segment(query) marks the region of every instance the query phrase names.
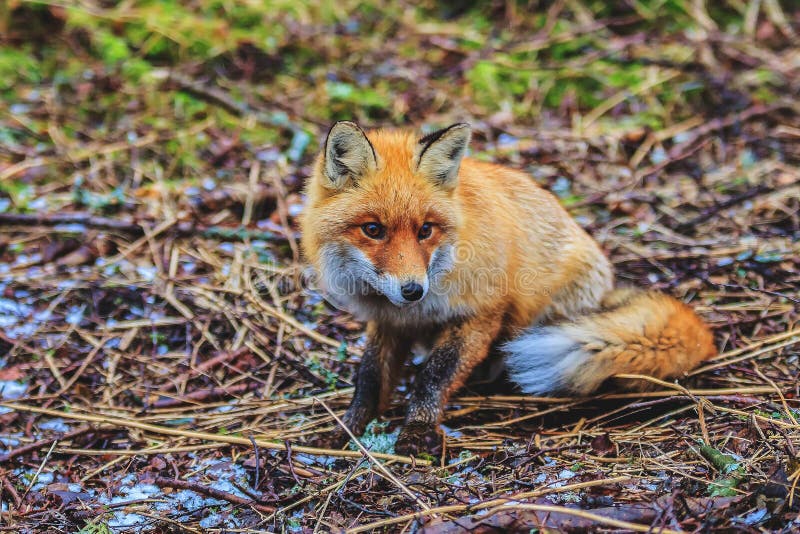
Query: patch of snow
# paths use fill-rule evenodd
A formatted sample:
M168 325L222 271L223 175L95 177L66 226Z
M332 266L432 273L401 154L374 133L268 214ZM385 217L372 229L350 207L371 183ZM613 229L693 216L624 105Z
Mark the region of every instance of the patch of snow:
M22 433L16 433L11 435L0 436L0 444L2 444L6 447L11 448L19 446L21 442L18 438L22 437ZM7 413L12 410L9 410L5 412L0 411L0 413Z
M463 433L459 431L455 430L452 429L440 423L440 427L446 436L452 438L459 438L463 437Z
M40 491L50 484L54 483L55 477L52 472L41 472L36 479L34 484L31 489L32 492L36 492Z
M125 529L129 529L138 525L142 525L146 522L146 518L141 515L133 513L126 513L122 511L118 511L107 521L107 525L113 532L120 532Z
M766 508L760 508L755 511L748 514L741 520L748 525L754 525L766 519L768 512Z
M239 527L241 523L239 519L229 513L225 514L215 513L210 514L202 519L199 523L200 527L208 529L209 528L220 527L228 529Z
M558 477L559 479L564 480L568 480L576 476L576 473L568 469L566 469L559 472Z
M20 382L8 380L0 380L0 397L4 400L15 400L21 398L26 393L28 386L25 384Z
M76 326L80 324L83 318L85 306L70 306L70 307L65 317L65 322L70 325L74 325Z
M151 282L155 279L157 272L157 268L154 266L137 266L136 269L137 274L141 277L144 281Z
M56 418L39 423L38 428L41 430L47 430L64 433L69 431L70 427L66 424L62 418Z

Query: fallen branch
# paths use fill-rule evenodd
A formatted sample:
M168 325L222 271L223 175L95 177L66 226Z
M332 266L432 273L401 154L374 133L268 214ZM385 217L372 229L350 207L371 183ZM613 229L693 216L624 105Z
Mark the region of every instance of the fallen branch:
M18 456L21 456L45 447L49 447L54 441L63 441L68 440L83 434L92 429L90 426L84 426L72 431L49 438L42 439L16 448L0 456L0 464L4 463ZM57 417L61 417L62 414L58 414Z
M233 351L221 351L211 358L191 368L177 377L174 382L177 384L184 384L189 380L200 375L204 375L209 371L219 365L231 359L239 358L251 351L246 346Z
M141 235L145 233L143 227L138 223L102 217L93 216L87 213L77 212L78 213L55 214L26 214L0 213L0 225L39 226L81 225L91 228L116 231Z
M22 505L22 500L18 493L11 482L6 476L2 476L2 487L13 502L14 507L18 512Z
M138 237L144 235L149 226L144 223L94 216L84 212L62 214L26 214L0 213L0 229L4 226L23 226L28 227L35 226L54 227L68 225L79 225L100 230L114 231ZM197 235L204 238L231 241L262 240L267 241L287 238L278 231L271 231L257 230L240 227L207 226L190 222L179 222L172 230L172 235L187 236Z
M612 478L595 480L566 485L556 488L551 487L525 492L510 495L472 504L445 505L400 516L358 526L348 530L346 534L357 534L361 532L372 532L390 525L406 523L436 514L469 513L493 507L504 506L508 503L524 499L539 497L546 495L623 482L631 479L627 476L619 476Z
M163 477L156 477L155 484L160 487L167 487L192 491L213 498L229 502L233 504L250 506L259 511L267 513L271 513L276 511L275 507L258 503L255 500L243 497L211 487L197 483L176 479L170 479Z
M795 181L776 187L772 187L761 184L742 193L734 196L726 200L704 210L698 215L687 221L679 224L676 230L682 232L693 229L699 224L705 222L714 217L720 212L736 205L764 194L780 191L780 190L800 185L800 181Z
M261 384L254 382L244 382L227 387L212 387L205 389L199 389L180 397L163 399L158 400L150 406L154 408L166 408L178 406L185 404L206 402L217 399L221 397L229 397L233 395L244 393L251 390L257 389Z
M270 112L247 103L238 101L225 90L217 86L190 77L179 72L171 72L165 81L175 84L179 89L196 97L210 104L217 106L238 117L253 117L259 122L267 126L282 128L292 131L297 131L303 129L297 124L290 122L286 112L296 114L298 110L294 110L276 102L272 102L273 105L283 108L280 112ZM303 120L324 128L328 127L327 123L318 119L302 116Z
M668 159L674 159L684 152L700 138L747 121L761 115L765 115L783 108L791 108L793 104L783 101L768 105L762 104L756 104L746 109L724 117L719 117L711 120L704 124L686 132L686 140L672 147L668 153Z
M73 164L73 165L91 158L131 149L142 148L160 142L165 142L171 139L183 137L192 137L214 125L214 119L210 118L190 128L165 135L158 135L152 132L132 142L122 141L104 145L91 144L69 152L66 156L66 160ZM42 156L27 159L11 165L0 171L0 183L17 175L26 170L55 164L65 160L55 156Z
M212 442L252 447L251 439L237 436L216 434L172 428L106 415L87 414L72 412L65 412L20 404L3 402L0 406L16 411L42 414L67 419L91 422L126 428L134 428L162 435L176 436ZM294 451L311 455L361 459L365 456L359 451L329 449L301 446L293 446ZM392 460L406 464L425 465L430 465L430 461L403 456L373 452L372 457L384 460ZM286 444L256 439L257 445L263 449L286 451Z
M674 495L666 495L649 504L634 504L588 510L541 504L508 504L490 510L488 515L468 517L434 524L423 528L419 532L427 534L485 533L501 530L526 531L539 528L554 529L560 532L582 532L591 531L601 525L633 531L671 533L681 532L651 525L666 508L676 506ZM683 499L679 501L685 508L687 513L697 515L731 504L742 497Z

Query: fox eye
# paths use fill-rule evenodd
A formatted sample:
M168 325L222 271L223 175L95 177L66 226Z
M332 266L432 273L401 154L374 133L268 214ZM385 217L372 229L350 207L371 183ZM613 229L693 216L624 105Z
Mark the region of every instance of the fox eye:
M385 227L378 223L370 222L362 225L361 228L365 235L373 239L380 239L384 237L385 233Z
M433 227L432 223L426 222L420 228L418 234L418 238L421 240L429 238L431 236Z

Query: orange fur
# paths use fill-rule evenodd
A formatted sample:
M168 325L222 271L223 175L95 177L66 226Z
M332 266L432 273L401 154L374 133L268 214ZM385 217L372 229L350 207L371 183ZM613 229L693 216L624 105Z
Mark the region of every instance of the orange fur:
M421 371L421 381L412 395L407 424L438 421L442 405L498 341L511 339L513 372L535 378L537 367L550 356L575 367L563 370L556 385L565 390L587 393L616 373L644 373L662 378L678 376L715 352L710 331L688 307L667 296L654 293L613 289L613 269L598 245L569 216L554 196L536 185L525 172L462 157L470 135L465 125L457 125L419 141L412 132L379 130L364 133L351 123L336 123L307 185L307 205L302 221L304 254L319 274L323 290L333 302L370 323L370 340L396 338L392 345L406 352L412 342L425 342L432 355ZM366 367L382 367L381 405L392 383L396 367L383 349L374 351L379 364L366 363ZM405 303L400 289L413 282L425 287L426 294L419 302ZM523 351L539 350L525 341L542 341L555 352L527 359ZM366 235L363 224L378 223L386 232L379 240ZM354 404L370 402L372 393L360 395L358 384ZM345 419L357 429L366 424L353 414ZM429 237L419 238L425 222L433 227Z

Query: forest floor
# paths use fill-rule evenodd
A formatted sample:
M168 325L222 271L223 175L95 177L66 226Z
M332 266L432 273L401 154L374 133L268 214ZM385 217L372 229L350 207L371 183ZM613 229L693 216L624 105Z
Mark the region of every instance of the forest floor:
M555 528L560 531L796 532L800 527L800 290L800 8L788 0L703 2L686 0L616 2L488 2L461 10L431 2L299 1L9 1L0 10L0 532L288 532L367 531L481 532ZM328 126L337 119L352 119L367 127L435 128L466 120L473 126L472 156L528 170L533 180L552 191L607 251L622 283L655 288L688 302L713 326L720 355L687 376L647 394L622 394L610 388L591 398L535 398L506 386L471 384L452 398L445 413L442 456L412 459L394 455L393 445L403 413L404 390L397 391L393 408L360 439L365 449L315 450L308 444L333 429L347 404L363 341L363 325L331 307L303 283L297 220L303 208L302 185Z

